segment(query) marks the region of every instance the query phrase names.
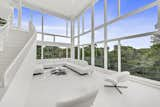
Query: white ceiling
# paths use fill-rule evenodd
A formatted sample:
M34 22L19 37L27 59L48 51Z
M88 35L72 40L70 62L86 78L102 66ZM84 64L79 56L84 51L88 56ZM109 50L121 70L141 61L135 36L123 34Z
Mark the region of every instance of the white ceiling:
M46 13L60 17L68 19L73 19L79 15L85 10L89 7L94 3L95 3L96 0L21 0L23 1L23 5L30 8L40 11L44 13Z

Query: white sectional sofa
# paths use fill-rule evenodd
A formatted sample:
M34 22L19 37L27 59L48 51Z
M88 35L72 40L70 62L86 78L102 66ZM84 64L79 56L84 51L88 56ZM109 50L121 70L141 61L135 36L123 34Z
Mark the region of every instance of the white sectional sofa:
M63 58L61 59L46 59L37 61L37 64L42 64L44 68L56 67L60 66L64 66L70 69L80 75L87 75L93 72L93 70L91 66L90 67L86 61L78 60L75 59L75 60L68 58Z

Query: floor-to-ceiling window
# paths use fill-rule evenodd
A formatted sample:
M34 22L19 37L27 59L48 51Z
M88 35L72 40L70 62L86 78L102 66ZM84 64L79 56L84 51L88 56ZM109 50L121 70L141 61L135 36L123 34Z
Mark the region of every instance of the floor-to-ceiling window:
M150 4L157 0L144 0L137 2L134 0L119 0L121 1L115 0L106 0L107 5L104 5L104 0L98 0L94 6L95 11L94 12L94 27L95 27L94 31L95 37L94 36L95 52L95 66L104 67L104 40L107 35L107 51L108 57L107 59L108 69L116 71L129 71L133 75L148 78L155 80L160 80L160 69L157 65L159 64L160 60L157 54L160 48L159 46L160 40L158 36L152 33L156 30L158 19L158 13L157 6L153 6L149 8L145 8ZM80 32L80 45L85 47L84 50L85 55L84 59L90 63L91 47L91 36L92 38L91 31L92 33L90 26L86 28L86 22L91 25L91 11L88 14L90 18L84 18L84 30L85 32ZM81 15L80 20L80 27L81 31L83 31L83 18ZM108 23L104 22L104 14L105 16L104 6L106 6L106 14ZM86 10L83 15L85 16L90 11ZM106 24L106 30L104 28ZM106 36L104 32L107 32Z

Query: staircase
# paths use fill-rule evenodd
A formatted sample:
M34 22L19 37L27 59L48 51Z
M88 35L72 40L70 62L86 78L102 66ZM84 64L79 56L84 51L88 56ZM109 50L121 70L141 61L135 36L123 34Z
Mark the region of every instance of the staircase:
M0 52L0 73L2 77L4 73L9 66L20 51L25 45L27 42L29 38L29 33L27 32L22 31L14 29L10 29L12 30L9 30L9 32L5 40L4 41L4 50Z
M12 18L13 9L14 8L10 7L10 4L6 2L9 0L0 0L4 2L0 4L0 17L6 20L7 22L6 27L5 25L1 27L0 28L0 107L12 107L10 106L17 107L24 107L25 102L28 94L32 78L32 74L34 70L36 59L35 52L36 54L36 31L34 26L31 21L29 24L29 31L24 31L21 29L13 28L11 24L12 20L9 18Z
M10 64L16 56L24 46L29 38L28 34L29 36L28 32L20 31L12 29L9 32L8 36L4 42L4 49L1 53L0 51L0 72L4 72L6 69Z

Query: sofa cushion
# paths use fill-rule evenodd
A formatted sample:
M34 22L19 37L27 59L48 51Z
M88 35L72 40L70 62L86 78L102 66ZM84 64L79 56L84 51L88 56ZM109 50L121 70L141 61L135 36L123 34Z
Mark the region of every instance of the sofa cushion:
M71 69L75 72L81 75L87 75L91 72L91 68L89 67L84 67L80 65L71 63L66 63L65 66L69 68L70 69Z

